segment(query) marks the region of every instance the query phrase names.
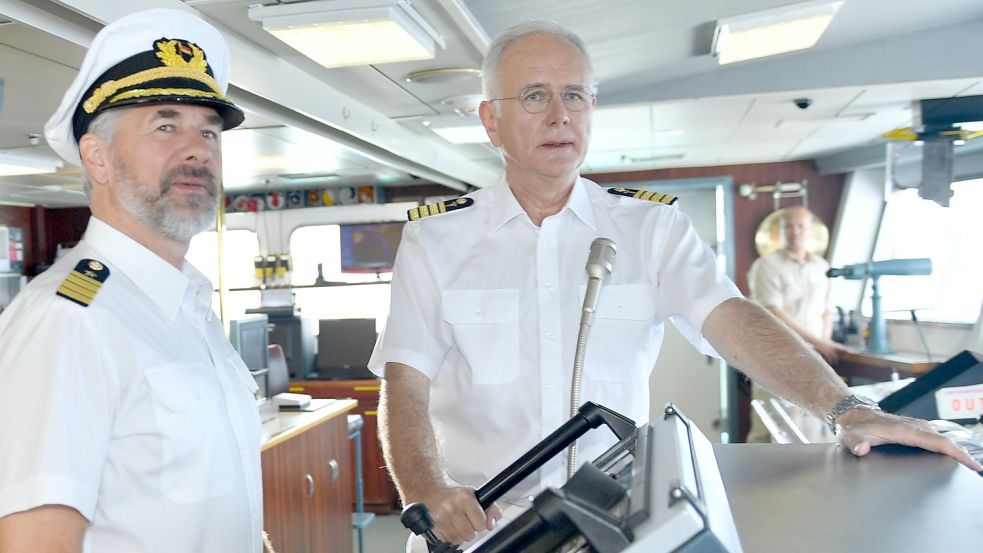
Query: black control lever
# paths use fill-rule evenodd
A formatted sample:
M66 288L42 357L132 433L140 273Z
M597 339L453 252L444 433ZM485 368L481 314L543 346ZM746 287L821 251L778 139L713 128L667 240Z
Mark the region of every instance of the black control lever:
M440 541L432 531L434 524L433 520L426 505L422 503L411 503L403 509L400 519L401 523L415 534L423 536L427 543L429 551L433 553L461 553L460 550L453 545Z
M589 430L596 428L603 424L607 425L620 441L633 434L637 430L634 421L614 411L593 402L585 402L578 410L578 414L565 423L504 470L490 480L475 492L476 498L482 509L486 509L516 485L574 442ZM406 528L425 538L432 552L451 553L459 551L455 546L439 541L432 531L434 523L426 506L420 502L405 506L401 516L401 521Z

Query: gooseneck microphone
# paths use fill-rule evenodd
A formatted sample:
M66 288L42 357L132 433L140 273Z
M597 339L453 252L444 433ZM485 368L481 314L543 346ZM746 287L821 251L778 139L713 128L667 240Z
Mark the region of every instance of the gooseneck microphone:
M598 237L591 244L586 266L586 271L588 275L588 282L585 294L575 356L571 388L570 418L576 417L580 404L580 395L584 360L586 351L587 339L597 307L601 289L605 279L611 274L617 248L615 243L608 238ZM569 448L567 469L568 477L572 476L576 468L577 444L575 441Z
M591 324L596 310L600 292L604 280L611 274L616 253L616 245L612 240L598 237L591 244L588 259L586 265L586 271L588 275L588 282L582 312L581 324ZM573 416L577 411L579 405L573 409Z

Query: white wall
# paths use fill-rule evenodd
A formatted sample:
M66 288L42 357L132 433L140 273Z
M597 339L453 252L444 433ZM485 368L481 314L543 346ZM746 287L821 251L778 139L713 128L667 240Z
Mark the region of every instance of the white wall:
M880 169L853 172L848 175L841 198L837 219L834 225L834 233L830 240L830 251L829 260L832 267L840 267L851 264L867 262L872 254L885 202L885 173ZM833 304L848 310L859 310L864 281L849 280L836 278L831 280L831 295Z
M294 229L304 226L314 225L360 223L394 221L405 221L407 217L407 210L417 206L416 201L384 204L364 204L266 211L255 213L231 213L226 215L225 224L228 229L233 230L244 229L256 232L259 238L260 253L277 253L288 252L290 236Z

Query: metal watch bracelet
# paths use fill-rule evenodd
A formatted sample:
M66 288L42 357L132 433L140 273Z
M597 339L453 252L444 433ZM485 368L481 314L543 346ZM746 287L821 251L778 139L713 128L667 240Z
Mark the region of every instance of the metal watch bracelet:
M826 421L831 431L834 435L837 433L836 422L839 417L846 412L853 409L865 409L875 411L881 410L877 402L867 397L854 394L850 394L842 399L829 410L826 415Z

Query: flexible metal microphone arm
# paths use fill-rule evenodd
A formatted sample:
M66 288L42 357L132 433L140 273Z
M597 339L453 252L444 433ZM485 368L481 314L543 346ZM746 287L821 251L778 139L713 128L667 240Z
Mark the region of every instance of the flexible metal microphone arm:
M599 237L592 241L586 267L588 279L577 342L571 386L570 418L577 416L580 405L580 395L582 382L583 366L586 352L587 340L597 306L601 288L604 280L611 274L617 245L610 239ZM576 471L577 444L575 440L569 447L567 468L568 478Z

